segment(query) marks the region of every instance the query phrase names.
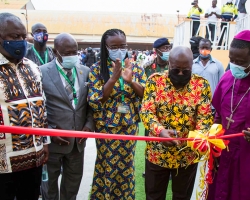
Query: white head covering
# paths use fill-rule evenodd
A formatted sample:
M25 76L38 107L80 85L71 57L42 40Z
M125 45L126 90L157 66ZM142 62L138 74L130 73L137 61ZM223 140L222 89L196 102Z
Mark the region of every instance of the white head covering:
M232 0L227 0L227 3L232 3L234 1Z

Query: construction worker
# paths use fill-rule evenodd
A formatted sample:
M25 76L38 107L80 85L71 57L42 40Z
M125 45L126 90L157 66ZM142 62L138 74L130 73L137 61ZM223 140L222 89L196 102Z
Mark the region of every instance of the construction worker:
M228 22L233 21L237 18L238 14L238 12L237 7L233 4L233 0L227 0L227 3L224 5L223 6L221 10L221 20L222 18L221 27L221 34L218 45L219 46L218 50L219 49L223 47L222 44L224 36L227 31L227 26ZM224 25L225 27L223 30Z
M188 16L187 14L187 18L191 18L192 20L193 25L192 30L192 36L198 35L199 34L198 31L200 24L200 14L203 14L203 10L198 6L198 0L195 0L190 4L194 6L189 10Z

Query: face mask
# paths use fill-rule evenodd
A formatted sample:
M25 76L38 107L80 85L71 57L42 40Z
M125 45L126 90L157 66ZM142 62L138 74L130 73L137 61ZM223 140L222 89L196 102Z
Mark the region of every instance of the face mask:
M116 60L118 57L121 61L125 59L124 58L126 57L127 50L123 50L119 49L115 51L113 51L110 49L108 49L109 54L109 58L114 61L116 61Z
M183 87L187 84L188 84L191 79L191 71L190 69L190 73L186 75L179 75L172 72L174 71L170 70L169 73L168 78L169 76L170 80L175 87L177 85Z
M249 72L247 73L244 71L250 67L250 65L246 68L243 67L232 63L230 61L230 69L232 73L233 76L237 79L242 79L248 76L249 74Z
M34 40L38 42L40 45L40 46L44 46L46 43L48 39L48 34L46 33L41 32L39 33L35 33L33 34Z
M205 59L209 58L210 56L211 51L209 50L200 50L200 58Z
M61 56L59 52L57 50L57 52L62 58L62 62L63 60L62 64L63 68L70 69L72 69L76 64L79 59L78 60L78 55L68 56Z
M159 55L162 60L164 61L168 61L169 60L169 56L170 52L161 52L158 48L158 52L159 50L162 54L162 56Z
M13 41L7 40L3 40L3 44L2 45L6 52L8 52L11 56L13 58L17 59L21 59L25 56L27 47L27 41L25 40Z

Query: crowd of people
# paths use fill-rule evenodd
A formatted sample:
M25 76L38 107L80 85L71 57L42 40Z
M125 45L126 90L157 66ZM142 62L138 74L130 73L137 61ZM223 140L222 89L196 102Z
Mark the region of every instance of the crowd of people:
M247 0L227 0L225 4L220 8L217 5L217 0L212 0L212 6L208 8L207 8L205 12L204 9L200 8L198 4L198 0L194 0L191 4L193 5L189 11L186 18L190 18L192 21L192 36L199 35L199 30L201 29L200 24L201 14L205 14L205 18L207 19L206 34L206 39L210 39L213 43L217 43L218 49L220 49L223 47L223 43L224 35L226 35L228 27L227 28L228 23L236 20L240 20L244 18L246 16L247 12L245 5ZM220 32L221 30L220 37L216 30L217 28L217 24L221 19ZM238 23L239 28L243 28L240 26L242 26L241 22Z
M143 121L146 137L187 138L189 131L196 130L204 134L208 132L213 123L221 123L227 135L244 131L245 137L230 138L229 151L224 150L219 159L213 182L209 189L208 200L250 200L250 192L247 188L250 177L248 170L250 166L250 123L249 119L250 77L250 31L246 30L236 34L229 49L230 69L225 73L221 62L211 56L212 42L207 38L191 37L191 48L180 46L174 47L167 38L159 38L152 44L153 50L138 52L128 48L125 32L119 29L110 29L103 33L100 43L100 50L98 57L91 47L80 53L76 39L69 33L61 33L55 37L53 49L47 45L48 31L45 25L37 23L32 26L33 44L27 50L26 28L18 17L9 13L0 13L0 125L55 129L125 135L138 135L138 123ZM83 174L85 138L55 136L51 137L37 135L0 133L0 200L37 200L40 194L44 200L75 200L78 193ZM145 152L145 191L147 200L165 200L170 176L172 177L172 191L174 200L189 200L194 190L194 184L197 171L197 163L201 156L186 146L186 141L171 140L166 142L152 141L147 142ZM135 199L135 168L134 163L136 142L131 140L96 139L97 154L90 196L90 200ZM41 183L42 167L46 164L48 172L48 180ZM58 180L61 173L62 177L59 187Z

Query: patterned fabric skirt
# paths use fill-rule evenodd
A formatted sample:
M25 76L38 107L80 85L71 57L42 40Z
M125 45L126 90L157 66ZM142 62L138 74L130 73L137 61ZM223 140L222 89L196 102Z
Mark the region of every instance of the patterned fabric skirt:
M134 160L136 141L117 140L101 139L96 139L97 152L97 156L95 166L94 176L92 185L92 189L90 199L93 200L135 200L135 177L134 173L135 169L134 164ZM138 131L138 123L125 127L112 127L96 126L96 132L115 134L126 135L137 135Z

